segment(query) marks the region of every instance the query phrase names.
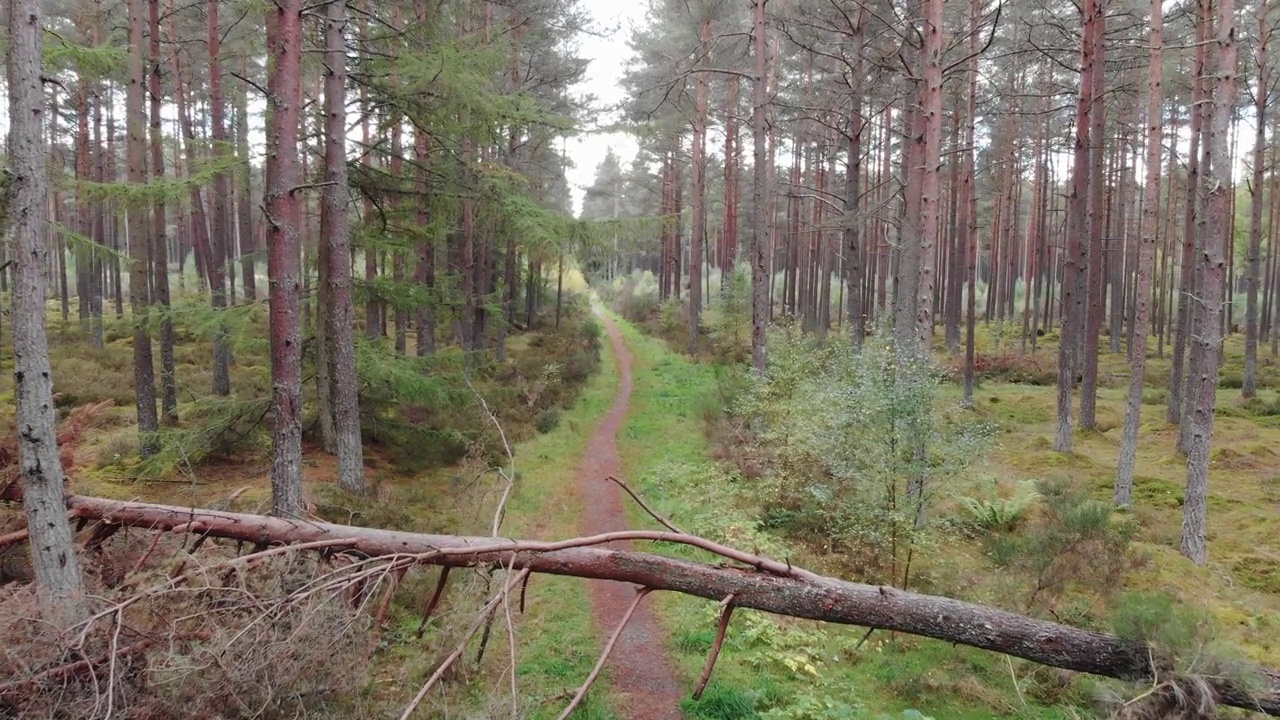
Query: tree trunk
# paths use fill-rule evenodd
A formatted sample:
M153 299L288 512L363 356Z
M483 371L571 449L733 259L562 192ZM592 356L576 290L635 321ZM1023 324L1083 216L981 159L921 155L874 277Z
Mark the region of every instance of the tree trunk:
M556 542L423 534L216 511L72 496L65 505L80 517L158 531L181 531L258 544L322 544L327 551L347 551L359 557L410 557L414 563L459 567L498 567L564 576L630 583L657 590L672 591L716 601L732 595L734 605L779 615L907 633L1000 653L1059 668L1125 680L1149 682L1152 672L1175 674L1164 655L1145 643L1023 616L989 606L826 577L779 562L753 556L688 535L654 532L623 532ZM1222 704L1280 716L1280 670L1255 665L1242 669L1252 683L1221 676L1204 677ZM612 539L673 541L700 546L753 567L704 564L649 553L606 549L598 546ZM13 501L19 493L6 488L0 498Z
M926 0L924 19L923 77L920 124L923 131L920 152L922 166L921 191L922 230L915 324L918 345L926 351L930 349L933 330L933 301L935 281L936 244L939 220L939 188L941 139L944 30L943 23L943 0Z
M178 419L173 325L168 313L171 303L170 290L168 241L165 199L161 198L155 201L153 210L152 253L155 295L151 304L159 306L162 315L160 325L161 381L162 392L161 405L163 419L166 424L176 424ZM164 178L164 139L162 125L162 62L160 51L160 0L148 0L149 60L151 70L149 80L150 108L150 149L153 180Z
M151 261L149 232L154 226L154 209L150 224L145 202L134 200L127 205L129 258L130 262L129 298L133 324L133 350L136 410L138 425L140 454L144 457L152 456L157 450L154 434L158 429L153 356L148 319L150 299L148 291ZM147 17L144 0L128 0L127 13L129 46L128 81L126 90L128 181L138 192L147 182L147 118L145 110L146 76L144 65L144 38L147 27Z
M1196 48L1191 111L1186 197L1184 213L1184 228L1179 278L1178 306L1168 394L1166 418L1169 423L1179 424L1182 418L1184 379L1184 370L1192 328L1192 308L1197 304L1192 295L1195 290L1196 240L1196 225L1199 214L1198 204L1200 188L1200 146L1202 125L1204 120L1204 69L1206 61L1207 27L1210 11L1204 6L1209 0L1199 0L1200 7L1195 36Z
M1057 430L1054 447L1057 452L1070 453L1073 445L1071 410L1072 393L1081 361L1081 350L1085 331L1084 278L1087 271L1087 247L1084 243L1089 175L1089 148L1090 114L1093 105L1094 43L1093 38L1099 15L1098 0L1085 0L1080 86L1077 107L1070 195L1068 201L1067 244L1064 257L1059 365L1057 384Z
M245 300L251 303L257 301L256 262L257 247L253 224L253 214L256 206L252 185L252 174L249 142L248 87L242 87L236 96L236 138L239 169L237 182L239 198L237 217L243 293ZM241 73L248 76L248 56L244 55L241 61Z
M326 49L325 100L326 124L325 180L327 184L323 195L328 223L322 241L328 248L324 282L328 283L327 316L320 320L328 326L327 336L332 366L333 399L338 465L338 484L343 490L354 493L365 493L358 389L353 332L354 315L351 282L351 259L348 218L349 192L346 150L346 61L345 34L347 22L346 2L333 2L327 6L325 32Z
M211 290L211 301L215 314L219 314L227 307L228 245L227 201L228 195L227 171L220 170L213 175L213 190L210 214L210 260L206 269ZM218 14L220 0L207 0L207 40L210 63L209 72L209 96L212 142L215 161L221 164L225 163L228 148L224 120L224 103L221 88L220 45L221 31ZM213 394L225 397L230 394L230 351L225 324L219 322L214 341Z
M769 315L769 296L768 235L765 192L767 121L766 73L767 63L765 0L753 0L753 49L754 71L752 100L753 108L752 118L754 149L752 213L752 365L758 373L766 369L766 326Z
M856 349L861 347L866 334L866 326L861 294L863 269L861 263L862 253L861 244L862 216L860 207L863 143L863 134L867 124L863 115L863 93L854 91L849 119L847 168L845 190L844 247L847 291L846 296L848 319L852 346ZM867 12L864 8L859 10L857 24L853 33L853 52L856 59L855 81L863 82L862 59Z
M737 260L738 232L739 185L740 163L739 111L740 77L736 75L726 75L725 80L726 85L724 166L724 210L722 228L722 251L719 264L722 272L721 289L722 297L728 293L729 275L734 272Z
M300 290L300 214L296 190L300 180L297 142L300 123L301 88L300 75L302 0L282 0L267 11L267 32L269 53L267 147L265 201L268 220L268 271L270 291L269 331L273 393L273 464L272 469L273 513L282 517L299 517L302 513L301 451L301 342L298 313Z
M1156 232L1159 220L1160 168L1162 133L1162 65L1163 11L1162 0L1152 0L1149 23L1150 50L1149 54L1147 124L1143 213L1137 273L1136 302L1132 343L1129 350L1130 376L1125 418L1113 498L1117 506L1131 505L1141 414L1147 341L1149 332L1150 306Z
M975 155L974 151L978 73L977 35L980 0L970 0L968 12L968 37L967 98L964 120L963 159L960 206L960 229L962 233L967 291L965 314L966 331L965 344L963 407L972 409L974 405L976 338L976 285L978 244L977 237L977 194L975 182Z
M697 72L692 146L693 200L689 269L690 287L689 299L688 354L696 357L699 345L703 265L706 242L706 212L707 208L706 167L706 139L710 78L707 72ZM699 36L700 46L699 53L704 62L710 62L711 18L709 14L701 20Z
M1202 288L1198 303L1201 322L1197 323L1197 350L1189 374L1192 379L1193 400L1188 451L1188 465L1181 544L1182 553L1201 566L1207 563L1206 516L1208 471L1219 375L1219 352L1222 341L1221 319L1223 310L1225 255L1224 248L1231 204L1228 140L1235 98L1236 50L1234 38L1234 0L1217 0L1216 79L1207 147L1209 161L1202 169L1207 175L1206 219L1203 225Z
M8 217L11 227L15 267L13 295L14 388L19 462L35 580L41 609L58 629L68 629L85 617L87 609L76 551L64 504L64 478L57 445L49 350L46 332L45 298L47 169L43 129L45 110L41 70L41 24L38 0L8 0L7 78L10 179Z
M1106 226L1105 220L1104 193L1107 184L1105 170L1105 56L1106 0L1094 0L1096 7L1092 40L1094 47L1091 100L1089 115L1090 172L1088 206L1088 271L1086 283L1087 313L1085 317L1082 356L1083 365L1079 427L1083 429L1096 428L1099 341L1105 312L1105 262L1103 237Z
M1259 337L1258 304L1262 226L1262 214L1264 191L1265 125L1270 75L1267 63L1267 48L1270 32L1267 0L1259 0L1257 10L1259 26L1259 37L1256 51L1257 79L1255 99L1255 139L1252 164L1250 234L1249 239L1246 275L1247 294L1246 309L1245 351L1242 396L1250 400L1256 396L1257 376L1257 349Z

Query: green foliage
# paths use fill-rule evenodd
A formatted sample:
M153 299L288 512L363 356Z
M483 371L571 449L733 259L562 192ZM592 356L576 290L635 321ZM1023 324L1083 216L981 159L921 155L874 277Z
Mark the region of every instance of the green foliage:
M236 451L251 447L263 449L267 440L263 422L271 406L271 397L242 398L209 396L198 399L185 408L184 426L174 428L162 428L156 435L158 452L150 457L141 459L127 472L139 480L158 480L172 477L179 473L190 473L192 469L215 458L225 457Z
M537 431L544 434L552 431L559 425L561 416L559 410L555 408L549 408L540 412L537 418L536 425Z
M1208 618L1201 612L1165 592L1153 593L1127 592L1117 597L1113 603L1109 619L1113 633L1122 638L1166 648L1190 649L1206 640L1205 632L1208 627Z
M601 294L612 309L628 321L639 324L647 322L656 312L659 305L659 290L656 279L652 272L637 270L630 275L616 277L612 283L602 288Z
M927 525L922 522L943 478L955 477L983 455L995 430L941 406L938 400L939 374L927 357L898 357L886 335L880 333L868 339L860 352L841 344L821 344L806 338L780 339L770 347L771 364L767 373L754 379L735 410L758 431L758 437L772 457L770 523L822 542L829 551L849 554L868 573L902 567ZM922 490L912 498L912 484L918 484Z
M1028 611L1048 610L1064 621L1083 622L1099 600L1108 598L1123 585L1126 575L1139 563L1132 542L1139 528L1131 516L1115 514L1110 504L1092 499L1087 488L1077 487L1066 481L1040 482L1038 491L1044 502L1044 511L1022 534L992 535L987 540L987 555L997 566L1015 572L1019 580L1020 602ZM1079 605L1075 610L1060 607L1065 599ZM1079 617L1062 617L1067 612L1076 613Z
M746 265L738 265L732 272L720 276L722 283L720 297L713 300L703 318L703 323L710 335L713 355L718 361L728 363L745 363L750 359L752 330L751 323L751 281L749 269Z
M760 717L755 708L757 699L751 693L729 685L711 682L698 700L687 698L681 702L681 710L686 716L700 720L747 720Z
M1001 497L994 493L986 498L977 498L966 496L958 496L956 500L968 524L978 530L986 532L1008 532L1013 530L1025 519L1028 512L1039 497L1035 489L1036 485L1035 481L1022 481L1018 486L1014 494L1009 497Z

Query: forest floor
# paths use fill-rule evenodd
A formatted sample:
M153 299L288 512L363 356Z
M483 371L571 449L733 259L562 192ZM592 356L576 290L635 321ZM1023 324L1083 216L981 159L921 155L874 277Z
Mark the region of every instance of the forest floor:
M574 720L675 717L675 706L690 720L916 717L914 708L939 718L1036 718L1054 720L1095 716L1097 698L1125 688L931 640L808 622L737 610L709 688L696 703L688 697L716 634L716 604L672 593L649 595ZM735 468L735 444L715 423L726 407L732 371L705 358L692 360L608 313L600 364L553 427L514 445L515 486L501 532L506 536L555 539L622 527L654 527L654 521L604 478L616 474L682 529L831 574L858 577L848 559L773 533L761 521L769 484ZM1280 644L1280 367L1261 351L1261 398L1250 403L1239 400L1240 340L1228 341L1210 480L1210 564L1196 569L1177 554L1185 460L1172 449L1176 431L1163 421L1168 361L1150 356L1136 487L1137 564L1118 592L1165 593L1180 607L1194 610L1212 651L1274 664ZM948 482L937 513L954 517L956 496L1006 495L1024 481L1066 479L1109 501L1128 371L1123 355L1103 355L1098 430L1077 433L1074 454L1053 453L1055 347L1051 336L1028 357L980 326L979 353L989 367L978 387L974 417L999 427L998 443L972 474ZM574 578L538 577L530 585L523 615L510 611L511 631L495 629L482 662L470 659L429 702L444 717L496 717L555 718L589 671L634 591L618 586L609 600L590 584ZM303 469L315 507L328 519L415 531L487 535L501 485L488 470L493 459L471 458L457 465L407 472L385 458L385 448L370 446L368 472L380 492L373 500L352 500L332 491L333 459L309 445ZM456 576L424 636L418 633L423 604L434 586L435 570L411 573L401 585L361 692L335 699L332 717L393 717L454 644L495 580L484 572ZM160 482L130 482L96 469L130 433L131 398L120 397L101 423L86 430L71 474L73 492L252 511L263 507L269 495L269 456L259 447ZM913 588L1023 610L1023 587L993 565L974 538L950 536L913 565ZM120 391L129 374L127 341L98 352L59 355L69 395ZM1095 608L1065 603L1049 608L1061 621L1115 631ZM536 334L513 337L513 355L532 364L547 362ZM196 383L207 355L195 344L180 346L180 362ZM639 548L709 561L700 551L662 546ZM960 388L945 383L941 402L954 404ZM241 386L257 393L247 372Z

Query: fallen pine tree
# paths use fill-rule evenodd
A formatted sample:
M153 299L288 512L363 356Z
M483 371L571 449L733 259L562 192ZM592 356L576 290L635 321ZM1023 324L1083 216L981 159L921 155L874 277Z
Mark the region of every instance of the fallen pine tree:
M453 567L495 566L520 571L632 583L646 590L674 591L725 603L724 624L733 607L754 609L780 615L908 633L996 652L1059 668L1129 681L1170 681L1175 673L1159 650L1137 641L1041 620L987 606L821 576L784 563L744 553L695 536L677 532L627 531L555 542L422 534L72 495L67 498L68 513L82 522L97 521L94 537L104 537L120 526L235 540L261 547L305 544L318 550L394 560L402 567L425 564ZM1218 703L1280 717L1280 670L1252 665L1228 674L1196 679L1212 690ZM641 552L608 549L599 546L628 539L687 544L722 557L731 564L711 565ZM22 490L12 484L0 492L0 499L19 502Z

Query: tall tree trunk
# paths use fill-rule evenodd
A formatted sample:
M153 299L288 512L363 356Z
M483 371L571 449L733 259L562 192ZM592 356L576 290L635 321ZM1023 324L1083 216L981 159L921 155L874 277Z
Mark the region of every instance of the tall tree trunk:
M752 232L752 364L757 373L766 369L766 326L769 315L768 235L765 192L767 121L766 73L767 63L765 0L753 0L753 51L754 73L752 98L753 110L752 116L754 151L752 211L753 215Z
M1085 329L1084 278L1087 271L1086 218L1089 175L1089 150L1090 114L1093 104L1093 75L1096 71L1094 58L1095 46L1093 38L1099 15L1099 0L1085 0L1080 85L1077 107L1070 195L1068 201L1067 246L1065 250L1062 286L1062 308L1057 389L1057 431L1053 448L1059 452L1071 452L1073 443L1071 411L1072 392L1080 366Z
M740 163L739 111L740 77L736 75L728 75L725 79L726 85L724 195L724 211L722 229L723 238L720 265L722 273L721 294L726 296L729 286L729 274L734 271L738 256L738 214L740 192L739 185Z
M154 226L154 208L150 224L145 202L134 200L127 205L129 258L130 262L129 298L133 324L133 353L136 406L141 455L148 458L157 451L154 434L158 429L153 356L148 320L150 299L149 295L150 231ZM129 45L128 80L126 91L128 180L137 193L147 182L147 118L145 110L146 77L144 58L144 38L147 27L145 0L128 0L127 15Z
M272 469L273 513L282 517L299 517L302 513L301 450L301 338L298 313L300 290L300 210L296 194L299 183L298 130L301 123L301 0L281 0L267 11L268 63L268 107L265 202L268 219L268 271L270 290L269 332L273 389L273 465Z
M968 11L968 30L967 97L964 117L963 160L961 187L959 228L964 251L965 273L968 285L965 312L965 346L963 407L972 408L974 404L976 339L975 335L976 311L977 235L975 168L975 155L974 151L978 73L977 40L979 4L981 0L970 0Z
M1083 366L1079 426L1083 429L1095 429L1098 376L1099 344L1105 309L1105 265L1104 244L1105 220L1104 193L1107 183L1105 167L1105 58L1106 0L1093 0L1096 4L1096 18L1092 36L1094 48L1091 101L1089 116L1090 173L1088 207L1089 238L1087 288L1087 314L1085 318L1082 356Z
M348 223L348 206L349 194L346 149L346 60L345 37L347 10L345 2L332 2L327 6L325 30L325 111L326 115L325 186L323 197L327 222L322 243L328 247L324 282L328 283L327 314L320 322L326 324L332 365L333 399L338 461L338 484L343 490L354 493L365 493L357 374L353 333L352 269Z
M1197 325L1196 343L1199 347L1189 372L1193 380L1194 404L1190 419L1190 436L1181 544L1181 552L1198 565L1207 563L1206 530L1206 512L1211 438L1213 430L1219 372L1219 352L1222 341L1221 319L1223 307L1226 232L1229 226L1230 194L1229 134L1236 93L1235 78L1237 70L1234 28L1234 0L1217 0L1216 44L1216 87L1214 91L1207 147L1209 160L1202 169L1207 175L1206 218L1203 227L1203 287L1198 302L1201 321Z
M251 161L249 149L248 87L243 85L236 95L236 140L239 170L237 180L239 201L237 213L239 248L241 259L242 287L245 300L251 303L257 301L256 262L257 247L253 224L253 215L256 203L253 195ZM248 72L248 58L246 54L241 61L241 71L246 77Z
M151 304L159 306L162 315L160 325L161 383L161 408L165 424L175 424L178 420L173 324L169 312L171 302L170 291L168 241L165 199L160 198L155 201L153 210L152 253L155 295ZM164 141L161 110L162 102L162 57L160 53L160 0L148 0L149 57L150 69L149 85L150 103L150 144L152 176L156 181L164 177Z
M845 193L844 244L847 289L846 294L851 342L855 349L860 348L867 332L861 293L863 276L861 239L862 221L860 202L862 172L863 136L866 124L863 114L863 93L854 91L849 120L847 166ZM856 60L855 81L860 82L864 80L862 59L867 11L863 7L859 12L853 35L853 50Z
M211 292L211 300L215 314L220 314L227 307L228 245L227 203L228 193L227 171L219 170L214 174L210 221L210 260L207 271ZM224 117L224 104L221 87L220 46L221 31L218 13L220 0L207 0L207 38L210 66L209 96L212 142L215 161L223 165L228 151ZM230 395L230 351L225 323L219 322L214 341L213 394L223 396Z
M1152 0L1149 22L1150 45L1148 71L1148 94L1144 193L1142 225L1137 271L1136 302L1132 345L1129 350L1130 376L1125 418L1113 498L1117 506L1131 505L1141 415L1146 353L1149 330L1151 292L1156 234L1159 222L1160 168L1162 133L1162 71L1163 9L1162 0Z
M1251 193L1251 214L1246 276L1247 291L1244 370L1242 388L1243 398L1250 399L1256 397L1257 375L1257 349L1259 336L1258 309L1258 300L1262 227L1262 213L1264 193L1265 126L1270 75L1267 63L1267 48L1270 32L1267 0L1259 0L1257 8L1259 35L1256 52L1257 80L1255 95L1255 141L1253 151Z
M7 75L10 180L8 218L12 228L15 269L13 298L14 386L16 421L23 431L17 433L19 461L36 588L42 611L58 629L68 629L85 617L87 609L75 546L65 507L63 474L58 453L45 310L47 245L45 241L47 186L43 121L45 109L41 72L41 24L38 0L8 0Z
M706 174L706 139L710 78L708 72L698 72L696 84L692 147L693 201L689 270L690 286L689 300L688 353L695 357L698 351L700 330L700 318L703 292L702 279L704 255L706 244L706 219L707 201ZM704 62L710 62L711 40L711 18L709 14L700 22L700 54Z
M436 314L437 300L435 286L436 279L435 258L436 248L432 238L426 237L420 241L417 251L416 282L425 289L425 301L417 308L416 319L416 352L419 357L434 354L436 347ZM414 138L415 158L420 174L420 192L425 198L430 190L430 179L428 165L430 149L428 135L420 129L416 129ZM425 202L418 202L416 213L417 226L424 229L429 221Z
M1199 213L1201 134L1204 117L1204 72L1207 54L1209 10L1206 6L1209 0L1199 0L1200 7L1195 36L1196 48L1190 121L1190 130L1183 240L1179 277L1178 305L1166 416L1168 423L1180 424L1183 408L1184 368L1188 353L1189 341L1192 331L1195 283L1196 247L1196 225Z
M933 316L933 301L935 282L936 240L938 236L943 73L942 58L944 43L943 0L926 0L924 17L923 82L921 104L923 137L921 143L922 178L921 183L922 239L915 323L918 343L924 350L929 351L934 327Z

